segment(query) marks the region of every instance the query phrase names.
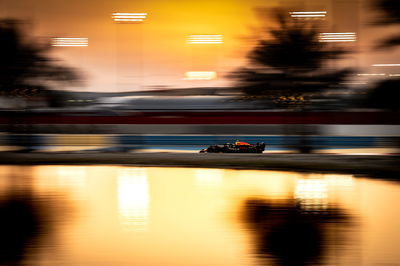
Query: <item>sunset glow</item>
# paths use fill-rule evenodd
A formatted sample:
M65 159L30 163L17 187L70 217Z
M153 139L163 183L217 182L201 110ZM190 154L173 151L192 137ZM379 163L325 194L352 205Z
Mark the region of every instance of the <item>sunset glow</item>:
M274 27L273 17L269 15L260 15L260 9L286 8L289 16L295 20L314 21L321 24L318 29L331 35L321 34L320 41L325 42L359 43L367 51L374 41L385 35L385 30L363 26L367 23L357 12L364 12L366 8L353 12L348 11L353 5L344 1L334 6L331 1L323 0L259 1L261 0L239 1L224 0L184 1L173 0L169 1L153 0L132 2L128 1L79 0L63 1L3 0L0 17L14 18L29 22L28 30L41 39L51 38L53 47L87 47L87 49L53 49L53 57L81 71L86 80L84 88L69 88L74 90L99 91L107 92L141 90L158 86L179 87L195 86L187 83L182 73L193 71L218 71L218 79L213 78L205 80L201 86L212 87L228 86L233 83L228 77L230 72L246 65L247 56L263 33L262 28ZM392 57L389 53L380 56L378 61L373 53L358 54L361 59L352 61L369 68L376 62L389 62Z

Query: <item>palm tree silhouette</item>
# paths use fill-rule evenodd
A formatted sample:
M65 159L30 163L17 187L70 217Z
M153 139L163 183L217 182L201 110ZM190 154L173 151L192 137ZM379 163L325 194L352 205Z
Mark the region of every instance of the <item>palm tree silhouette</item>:
M237 70L230 75L234 79L238 80L238 85L242 90L245 95L268 98L272 99L277 102L291 101L292 98L295 101L303 102L306 96L311 94L320 92L332 87L345 79L351 73L351 69L333 70L327 70L326 65L327 61L341 58L348 52L331 46L319 41L319 33L316 24L296 21L289 16L289 12L279 9L273 10L273 16L278 26L275 28L268 28L264 33L266 37L259 40L257 46L250 52L248 56L251 66Z
M0 94L8 96L29 96L41 93L55 87L59 88L64 85L78 85L81 80L81 78L77 71L69 67L64 66L59 62L49 57L51 47L49 42L41 42L25 33L20 21L13 19L0 19Z
M379 11L379 16L375 23L380 26L400 26L400 1L396 0L376 0L373 3L373 9ZM400 45L400 34L395 34L382 40L376 47L378 49L392 48L396 47Z

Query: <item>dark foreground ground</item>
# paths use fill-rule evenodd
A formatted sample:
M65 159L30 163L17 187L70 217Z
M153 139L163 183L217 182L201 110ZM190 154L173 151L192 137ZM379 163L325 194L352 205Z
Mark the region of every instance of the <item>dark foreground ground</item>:
M97 165L101 164L118 165L162 166L216 168L251 169L274 170L280 170L310 172L339 173L354 174L373 177L382 177L391 179L400 180L400 156L396 155L341 155L319 154L212 154L186 153L169 153L165 152L153 153L37 153L28 153L2 152L0 155L0 164L35 165Z

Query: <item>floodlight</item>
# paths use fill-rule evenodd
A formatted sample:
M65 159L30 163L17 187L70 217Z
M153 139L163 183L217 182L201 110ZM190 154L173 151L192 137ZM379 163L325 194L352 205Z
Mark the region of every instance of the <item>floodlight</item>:
M222 44L223 42L223 35L208 34L206 35L189 35L187 38L187 42L190 44Z
M57 38L52 38L51 46L68 47L84 47L88 46L88 38L67 38L55 37Z

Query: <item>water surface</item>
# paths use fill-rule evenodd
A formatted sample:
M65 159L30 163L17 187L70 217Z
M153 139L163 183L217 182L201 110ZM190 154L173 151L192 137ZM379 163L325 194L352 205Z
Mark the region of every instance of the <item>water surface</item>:
M169 265L227 265L396 265L400 260L400 255L397 251L400 244L400 211L396 204L400 199L400 187L398 183L354 177L350 175L306 174L289 172L183 168L128 167L117 166L0 166L0 208L1 216L0 265L66 265L70 266Z

